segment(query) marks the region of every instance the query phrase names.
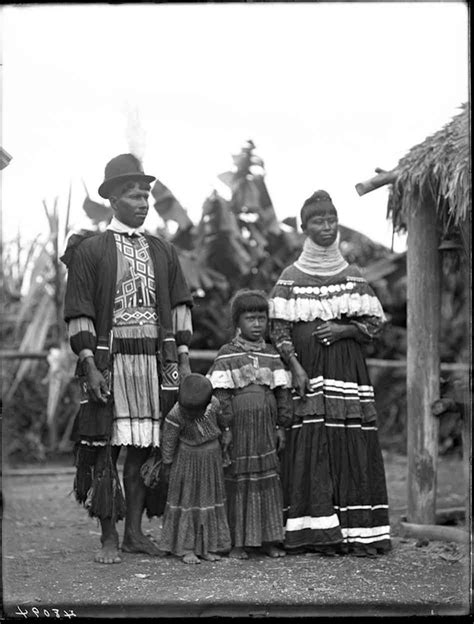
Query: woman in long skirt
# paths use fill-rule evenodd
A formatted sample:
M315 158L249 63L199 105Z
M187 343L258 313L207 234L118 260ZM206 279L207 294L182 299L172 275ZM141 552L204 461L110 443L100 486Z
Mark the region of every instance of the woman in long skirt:
M285 544L287 548L311 548L330 555L339 552L372 557L390 549L390 533L384 465L378 439L374 394L363 354L363 344L371 340L381 328L385 319L380 303L357 267L348 265L339 251L337 211L326 191L317 191L305 202L301 211L302 227L307 236L302 253L296 262L283 271L272 292L270 299L271 335L277 349L290 368L293 377L295 418L287 444L283 468L286 515Z

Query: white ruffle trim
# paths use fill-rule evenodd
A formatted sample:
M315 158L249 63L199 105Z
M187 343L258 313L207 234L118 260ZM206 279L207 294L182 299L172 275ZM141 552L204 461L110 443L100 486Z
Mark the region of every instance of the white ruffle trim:
M148 447L152 446L156 447L160 445L160 424L158 420L144 419L145 420L135 419L115 419L113 422L113 428L111 442L112 445L131 445L141 447Z
M257 368L249 364L234 369L220 370L215 370L210 374L207 375L212 384L213 388L218 388L233 389L242 388L253 383L259 385L266 385L273 389L277 387L292 388L292 382L291 373L283 369L272 371L268 368Z
M355 293L345 293L326 299L306 298L299 297L287 299L282 297L275 297L269 300L269 317L292 322L306 322L321 319L325 321L340 317L344 315L351 316L375 316L385 322L386 318L379 300L374 295Z

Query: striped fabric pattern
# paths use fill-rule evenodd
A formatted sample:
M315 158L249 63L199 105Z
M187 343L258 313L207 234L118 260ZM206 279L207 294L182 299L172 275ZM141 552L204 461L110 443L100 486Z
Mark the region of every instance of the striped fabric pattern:
M306 395L308 397L315 396L319 394L323 394L328 398L332 398L344 400L357 400L361 402L372 402L374 399L374 391L372 385L366 384L359 384L355 382L347 382L334 379L329 379L325 378L321 375L309 380L311 389ZM295 395L294 399L298 400L301 398Z
M289 372L284 366L279 355L271 345L265 345L263 349L252 351L248 350L244 351L232 342L220 349L216 358L207 375L214 388L236 389L243 388L250 384L264 385L272 389L279 387L291 388L291 376Z
M144 447L159 445L159 407L158 364L156 354L158 347L158 325L139 326L129 325L125 327L117 326L113 328L113 383L115 414L113 425L112 444L125 445L132 445Z
M286 465L283 469L286 514L285 542L288 547L337 544L344 549L373 547L381 551L390 549L390 530L388 501L382 457L378 443L375 423L364 425L360 422L326 422L324 418L308 418L291 427L288 444L283 461ZM318 481L312 483L307 474L307 465L313 465L314 476L318 475ZM331 488L323 488L324 474ZM359 473L353 470L353 461L358 467ZM342 453L340 449L346 449L352 454Z
M114 232L117 247L118 269L112 333L114 415L111 444L116 445L132 445L142 447L159 446L160 434L160 403L159 398L157 353L158 349L158 320L155 307L156 295L152 264L149 257L147 243L144 237L129 238Z
M285 546L290 549L308 546L327 546L341 545L343 541L339 517L334 506L334 485L332 477L327 437L325 433L324 418L315 416L305 417L302 422L296 423L287 433L285 450L281 459L281 473L284 500Z
M97 341L95 328L91 319L87 317L77 317L69 321L67 327L70 344L74 352L79 354L83 351L87 349L88 355L93 353Z

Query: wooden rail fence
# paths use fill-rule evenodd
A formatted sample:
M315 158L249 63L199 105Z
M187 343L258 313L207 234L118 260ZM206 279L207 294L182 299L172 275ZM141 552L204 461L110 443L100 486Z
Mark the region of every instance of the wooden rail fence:
M0 351L0 360L46 359L49 351L23 352L11 350ZM369 367L378 368L388 368L401 369L406 368L407 364L406 360L392 360L372 358L365 359ZM190 360L196 360L213 361L217 354L217 350L196 350L190 349ZM440 370L444 372L453 372L470 371L472 365L465 363L455 363L440 363Z

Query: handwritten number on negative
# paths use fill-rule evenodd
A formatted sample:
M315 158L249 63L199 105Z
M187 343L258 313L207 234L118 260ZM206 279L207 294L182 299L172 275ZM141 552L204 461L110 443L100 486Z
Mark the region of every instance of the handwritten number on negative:
M28 610L22 611L20 607L18 605L17 609L18 609L15 615L21 615L25 618L29 617L28 616Z
M49 610L45 609L42 610L41 614L40 610L36 607L31 608L31 613L38 618L43 617L52 617ZM29 617L29 613L28 609L23 610L17 605L17 611L14 615L23 616L25 619ZM74 617L77 617L73 610L68 611L64 610L63 613L63 617L70 619ZM59 609L54 608L50 609L56 618L61 618L61 614Z

